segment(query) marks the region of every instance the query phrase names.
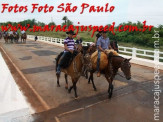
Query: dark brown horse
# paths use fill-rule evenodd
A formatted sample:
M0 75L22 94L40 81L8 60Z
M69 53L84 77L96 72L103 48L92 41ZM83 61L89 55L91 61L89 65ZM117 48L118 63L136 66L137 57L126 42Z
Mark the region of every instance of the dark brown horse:
M8 34L4 34L3 36L6 44L7 42L8 44L9 35Z
M69 94L70 93L73 87L75 94L75 98L79 97L78 96L76 90L77 86L76 88L76 84L80 77L82 73L84 67L86 66L88 71L89 70L91 69L90 55L89 54L85 54L84 51L80 51L82 52L78 53L76 57L75 57L67 68L61 69L61 72L64 72L65 76L66 84L65 88L68 88L68 84L67 77L69 75L71 77L73 85L68 89ZM60 75L56 74L57 76L57 86L60 87L60 85L59 81ZM56 67L58 66L59 58L59 56L56 60Z
M127 80L130 80L131 78L131 72L130 70L131 66L129 61L132 59L127 59L120 56L116 56L112 55L110 56L109 54L108 59L108 61L109 59L111 64L112 70L112 75L109 77L108 78L105 73L105 76L109 84L108 93L108 97L110 98L112 97L113 89L113 83L112 85L113 80L117 73L119 68L121 68L121 69L125 76ZM94 73L96 69L94 69L90 72L90 76L88 82L89 84L91 80L92 82L92 84L95 91L96 89L96 87L94 83L93 77L93 73Z
M17 33L18 34L14 33L13 36L14 42L17 43L18 43L19 38L19 34Z
M10 43L14 43L13 42L14 37L13 34L8 34L8 40L10 40Z
M2 37L2 32L0 30L0 40Z
M24 34L21 35L21 43L24 43L22 42L26 43L27 36L25 32Z
M119 52L117 41L112 41L110 44L113 49L118 52Z

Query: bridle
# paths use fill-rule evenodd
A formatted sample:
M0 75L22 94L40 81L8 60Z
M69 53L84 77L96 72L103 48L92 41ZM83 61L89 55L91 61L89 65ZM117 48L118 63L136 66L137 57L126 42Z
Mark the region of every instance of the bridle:
M123 58L123 60L120 66L122 70L122 66L124 65L124 60L126 59L121 56L113 56L115 55L109 57L118 57L116 58L120 57L118 58ZM122 75L117 72L117 75L122 76L120 77L124 78L126 77ZM112 65L112 61L111 59L111 63Z

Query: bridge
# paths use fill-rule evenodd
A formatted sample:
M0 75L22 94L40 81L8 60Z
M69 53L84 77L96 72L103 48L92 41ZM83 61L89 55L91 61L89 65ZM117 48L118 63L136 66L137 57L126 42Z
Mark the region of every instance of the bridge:
M152 50L138 49L133 47L133 48L121 46L119 46L119 52L123 54L120 55L127 58L132 58L131 62L135 64L141 65L149 67L154 67L157 62L161 70L163 70L163 52L153 51ZM64 39L48 37L42 36L38 36L38 41L46 43L55 45L63 47L63 43ZM28 39L34 40L35 35L28 35ZM93 42L83 42L82 44L86 46L87 44L91 44ZM162 63L161 61L162 59Z
M125 56L128 57L133 57L133 61L131 70L132 78L130 82L118 75L116 77L113 83L115 87L113 94L113 98L111 100L107 99L107 95L108 83L102 75L99 79L95 75L94 77L95 83L97 87L97 91L95 92L92 87L92 85L87 83L87 79L83 77L80 78L77 84L77 90L79 97L76 101L74 98L74 93L68 94L66 89L64 87L65 81L62 73L61 76L61 87L57 87L55 72L55 58L63 49L63 39L58 39L40 36L38 38L39 41L34 41L34 36L28 34L28 39L26 44L4 44L4 39L0 40L0 50L4 59L14 78L16 83L30 105L35 111L31 117L38 121L40 120L61 122L74 121L100 121L133 121L131 120L139 121L153 121L153 100L154 102L153 94L154 82L154 69L151 67L154 65L153 61L147 61L151 62L150 66L143 66L143 63L139 66L136 62L142 60L141 62L145 62L148 59L140 59L136 57L138 54L137 49L132 49L121 47L121 52L127 52L131 54L131 56ZM140 55L152 57L154 56L153 52L149 54L146 50ZM18 121L23 119L23 116L21 116L13 119ZM160 80L160 89L163 90L163 82ZM160 78L163 79L163 71L160 70ZM161 110L160 116L160 120L163 120L162 112ZM69 77L69 85L72 85L71 80ZM160 97L160 102L163 102L163 97ZM163 104L160 104L160 109L163 109ZM161 61L158 63L162 65ZM120 70L119 72L121 75L122 73ZM159 53L162 55L162 52Z

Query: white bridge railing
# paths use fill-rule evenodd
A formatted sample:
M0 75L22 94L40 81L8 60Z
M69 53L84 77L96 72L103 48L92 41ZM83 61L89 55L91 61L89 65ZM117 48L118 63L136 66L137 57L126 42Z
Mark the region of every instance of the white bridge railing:
M146 62L151 63L152 60L153 62L153 63L159 59L159 62L162 66L163 64L163 52L158 52L150 50L147 50L134 48L119 46L119 50L120 54L122 54L128 56L133 58L131 59L145 59L145 61L148 61ZM63 43L64 39L56 38L48 37L40 36L36 36L38 37L38 41L39 41L52 44L60 46L63 46ZM28 35L27 38L33 40L34 40L35 36L33 35ZM93 43L91 42L83 42L83 45L87 45L89 43ZM146 65L145 63L142 65Z

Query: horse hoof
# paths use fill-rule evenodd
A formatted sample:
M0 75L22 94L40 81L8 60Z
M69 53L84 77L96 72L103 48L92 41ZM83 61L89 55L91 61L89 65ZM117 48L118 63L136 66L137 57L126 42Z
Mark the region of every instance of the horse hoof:
M88 84L91 84L89 81Z
M58 85L57 83L57 87L60 87L59 83Z
M76 100L80 97L77 96L75 96L75 100Z
M71 92L69 89L68 91L69 95Z
M109 94L108 99L111 99L112 97L112 95L110 95Z
M65 87L66 91L68 88L69 87Z
M97 91L96 87L94 90L95 91Z

